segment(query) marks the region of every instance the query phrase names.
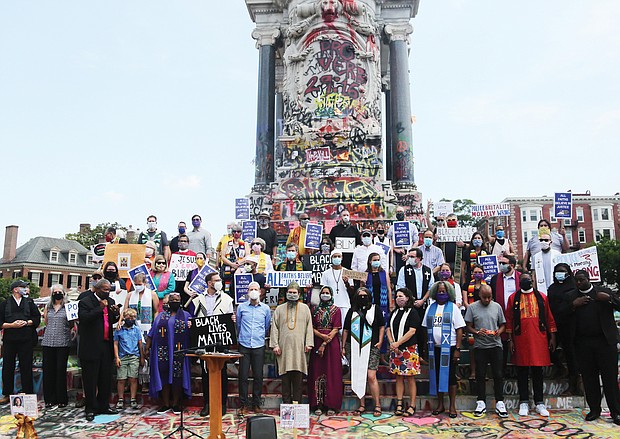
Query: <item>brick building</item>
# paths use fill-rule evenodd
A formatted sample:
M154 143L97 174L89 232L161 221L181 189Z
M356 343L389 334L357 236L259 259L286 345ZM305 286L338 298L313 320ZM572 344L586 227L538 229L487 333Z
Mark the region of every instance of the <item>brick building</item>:
M602 238L617 239L620 235L620 194L609 196L592 196L589 192L585 194L573 194L572 218L562 220L565 228L571 251L577 250L592 242L598 242ZM499 218L499 223L504 225L515 248L519 259L523 256L524 249L528 240L536 235L538 221L544 218L550 220L553 229L557 231L559 227L559 222L553 215L553 198L546 196L540 197L511 197L504 199L501 203L510 203L510 217Z
M92 253L78 242L73 240L44 237L34 237L17 249L17 242L18 226L11 225L6 227L3 257L0 261L0 277L7 278L25 277L41 288L40 296L49 296L51 286L58 283L62 284L67 288L78 288L82 290L89 284L90 276L96 267L92 262Z

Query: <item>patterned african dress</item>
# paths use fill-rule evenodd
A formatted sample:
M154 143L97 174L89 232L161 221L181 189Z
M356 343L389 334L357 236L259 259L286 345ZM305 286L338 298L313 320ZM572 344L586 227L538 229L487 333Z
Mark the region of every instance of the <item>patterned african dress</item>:
M389 361L390 373L396 375L410 376L420 374L420 365L417 344L417 331L409 340L401 345L398 350L390 352L390 363ZM394 341L398 341L412 328L420 328L420 321L418 313L411 308L400 308L394 310L389 319L389 327L393 337Z

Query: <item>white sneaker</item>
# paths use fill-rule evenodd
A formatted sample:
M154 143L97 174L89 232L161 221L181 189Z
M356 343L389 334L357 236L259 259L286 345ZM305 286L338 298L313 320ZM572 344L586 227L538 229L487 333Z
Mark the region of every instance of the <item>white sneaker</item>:
M541 403L541 404L536 405L536 412L542 416L544 417L548 417L549 415L549 413L547 409L546 408L545 404Z
M474 412L474 416L478 417L482 417L486 412L486 405L484 401L478 399L476 408Z
M529 404L527 403L521 403L519 406L519 416L528 416L529 412Z
M503 401L497 401L496 403L495 410L497 414L498 414L500 418L506 418L509 416L508 415L505 404Z

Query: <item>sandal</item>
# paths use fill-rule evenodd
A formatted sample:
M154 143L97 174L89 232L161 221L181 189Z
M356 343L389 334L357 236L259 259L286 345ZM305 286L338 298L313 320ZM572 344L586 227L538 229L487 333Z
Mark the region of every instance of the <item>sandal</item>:
M328 408L326 415L329 416L334 416L336 414L335 410L329 409Z
M416 413L416 408L413 406L409 406L407 410L405 411L404 415L407 416L414 416Z
M380 417L382 414L382 408L379 406L375 406L375 408L373 412L373 417Z
M366 406L360 405L357 410L354 411L354 414L357 416L359 416L366 412L365 407Z
M436 409L432 411L432 415L436 415L435 416L445 412L445 408L440 408L442 409Z
M397 400L396 409L395 407L394 415L397 416L403 416L404 413L403 408L403 400L401 399L399 400Z

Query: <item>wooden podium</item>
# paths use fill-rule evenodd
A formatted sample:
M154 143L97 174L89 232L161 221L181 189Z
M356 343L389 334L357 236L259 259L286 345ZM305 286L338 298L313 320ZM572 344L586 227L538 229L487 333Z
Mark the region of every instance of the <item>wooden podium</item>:
M221 394L222 390L221 381L221 371L227 361L234 359L241 358L242 354L228 354L213 352L215 353L195 354L188 354L186 355L196 357L206 362L209 375L209 395L210 417L209 423L210 427L210 433L207 439L225 439L226 436L222 433L222 405Z

